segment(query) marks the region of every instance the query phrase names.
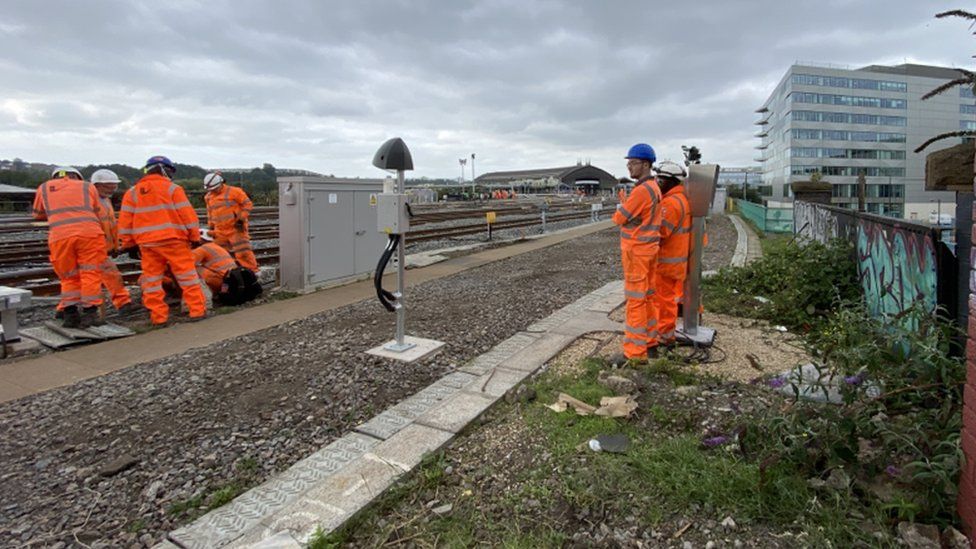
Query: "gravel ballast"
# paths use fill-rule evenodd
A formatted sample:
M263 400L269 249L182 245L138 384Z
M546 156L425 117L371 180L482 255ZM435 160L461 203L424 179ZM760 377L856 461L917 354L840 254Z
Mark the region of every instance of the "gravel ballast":
M617 232L612 229L420 285L407 291L409 334L447 342L440 355L409 366L366 355L364 351L393 337L394 317L373 301L365 301L37 395L0 405L0 482L0 545L74 546L83 543L92 547L149 546L211 507L278 472L535 321L620 276Z

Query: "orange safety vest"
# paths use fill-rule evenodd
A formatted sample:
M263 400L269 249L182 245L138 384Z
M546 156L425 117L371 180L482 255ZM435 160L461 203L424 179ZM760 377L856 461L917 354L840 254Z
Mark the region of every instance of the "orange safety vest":
M624 251L631 250L642 255L657 255L660 243L661 209L661 193L656 181L651 177L639 180L623 204L619 205L612 217L613 222L620 226L621 249Z
M124 194L119 219L118 228L124 249L135 245L149 245L171 240L178 240L194 242L200 240L199 225L196 213L187 198L183 188L161 175L153 173L145 176Z
M232 229L235 222L239 219L247 220L253 205L246 193L240 188L225 184L215 191L207 193L206 197L208 221L208 226L212 229Z
M33 206L33 218L48 221L48 243L54 242L73 237L103 237L103 231L99 223L100 210L98 193L94 186L88 182L70 179L66 177L46 181L37 189Z
M688 266L688 258L691 248L691 240L692 222L691 209L683 185L676 185L665 194L662 200L661 243L658 255L657 274L671 279L682 280L686 278Z
M224 278L227 273L238 266L237 262L223 247L211 242L198 247L192 251L198 273L208 286L218 294Z
M119 251L119 244L118 229L114 209L112 205L111 198L103 198L99 195L99 202L101 209L99 216L99 221L105 235L107 252Z

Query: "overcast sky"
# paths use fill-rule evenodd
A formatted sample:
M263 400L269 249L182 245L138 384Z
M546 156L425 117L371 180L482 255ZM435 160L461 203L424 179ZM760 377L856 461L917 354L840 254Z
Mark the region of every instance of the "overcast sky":
M698 144L707 160L731 166L755 164L754 114L793 61L851 65L912 62L972 67L976 41L962 19L933 20L934 13L971 4L913 0L785 2L757 1L662 2L509 0L479 1L277 1L171 0L164 2L5 0L0 5L0 158L79 164L118 162L138 166L152 153L207 167L252 167L264 163L348 176L381 176L370 164L375 149L389 136L403 136L414 155L415 176L458 177L458 159L476 153L476 172L573 164L579 157L618 175L625 175L623 153L634 142L645 141L657 148L659 158L680 158L680 144Z

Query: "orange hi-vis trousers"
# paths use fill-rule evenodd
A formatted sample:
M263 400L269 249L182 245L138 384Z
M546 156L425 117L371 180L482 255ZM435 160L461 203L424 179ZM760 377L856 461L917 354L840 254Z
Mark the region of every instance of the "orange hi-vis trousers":
M679 305L683 298L684 280L669 278L658 273L655 282L655 298L658 314L659 327L658 325L659 339L662 344L669 345L675 342L676 336L675 331Z
M99 266L99 273L101 278L101 282L108 292L114 307L118 309L127 304L131 303L131 296L128 290L125 286L122 275L115 264L110 258L106 257L105 261ZM58 310L62 310L69 305L63 296L57 307Z
M106 258L104 236L72 236L49 243L51 265L61 282L61 302L65 307L74 306L89 307L101 305L101 279L99 267Z
M150 312L150 319L153 324L164 324L168 321L169 308L165 301L165 294L162 283L168 267L182 290L182 297L191 318L203 317L206 313L205 299L192 254L188 242L180 240L169 240L140 246L142 273L140 280L143 304Z
M624 291L626 299L625 332L623 343L624 355L628 358L646 358L647 348L657 346L657 309L654 297L655 289L654 281L655 277L656 255L647 255L636 253L632 250L622 250L622 259L624 275Z
M131 303L131 297L129 292L124 283L122 275L118 268L111 258L107 258L100 266L100 273L102 283L108 292L114 307L118 309L127 304Z
M240 231L235 228L229 229L216 229L213 235L214 243L229 251L234 258L241 266L257 273L259 269L257 261L253 251L247 230Z

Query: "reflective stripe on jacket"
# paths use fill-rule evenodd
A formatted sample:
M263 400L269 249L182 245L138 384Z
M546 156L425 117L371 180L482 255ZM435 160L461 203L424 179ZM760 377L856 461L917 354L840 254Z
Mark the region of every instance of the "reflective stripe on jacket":
M33 206L33 218L48 221L48 242L54 242L71 237L103 237L103 231L99 222L100 207L97 191L93 185L87 182L65 178L48 180L37 189Z
M206 194L208 226L216 230L233 228L235 222L239 219L247 221L253 205L246 193L240 188L224 184L217 190Z
M135 186L127 191L124 195L118 223L118 229L123 248L172 240L192 241L200 241L199 224L196 213L187 198L183 188L160 174L149 174L138 181Z
M99 195L99 202L101 210L99 214L99 221L105 235L107 252L119 251L119 240L117 223L114 208L112 205L111 198L103 198Z
M211 289L218 293L227 273L238 266L237 262L223 247L211 242L198 247L192 251L197 270L199 275Z
M686 278L688 263L688 258L691 248L691 230L692 224L691 209L683 185L676 185L665 194L662 200L661 243L658 255L657 274L672 279L682 280Z
M657 255L660 242L661 207L661 193L656 182L653 178L649 177L639 181L625 201L617 209L612 218L614 223L620 226L621 250L632 250L640 255Z

